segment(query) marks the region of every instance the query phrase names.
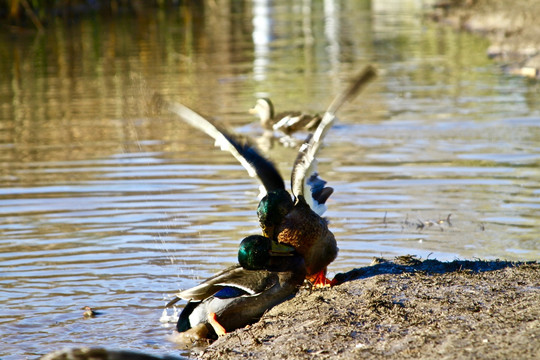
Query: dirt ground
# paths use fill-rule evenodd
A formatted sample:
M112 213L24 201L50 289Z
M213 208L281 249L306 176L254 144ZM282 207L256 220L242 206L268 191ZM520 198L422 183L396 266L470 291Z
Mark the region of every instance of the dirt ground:
M488 56L493 57L501 63L509 73L540 79L540 21L537 20L540 13L540 0L439 0L429 14L433 20L450 25L454 28L479 33L491 40L491 45L488 50Z
M302 289L296 297L271 309L254 325L225 335L205 349L192 353L199 359L233 359L246 358L269 359L322 359L326 358L339 359L367 358L418 359L537 359L540 352L540 263L515 263L499 261L457 261L445 263L434 260L421 261L406 255L391 262L380 259L374 265L337 275L342 283L332 288L317 290Z

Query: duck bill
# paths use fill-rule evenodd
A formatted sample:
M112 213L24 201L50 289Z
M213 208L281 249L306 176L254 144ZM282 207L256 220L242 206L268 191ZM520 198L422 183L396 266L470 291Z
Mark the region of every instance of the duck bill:
M250 108L248 112L251 114L256 115L258 113L256 108Z

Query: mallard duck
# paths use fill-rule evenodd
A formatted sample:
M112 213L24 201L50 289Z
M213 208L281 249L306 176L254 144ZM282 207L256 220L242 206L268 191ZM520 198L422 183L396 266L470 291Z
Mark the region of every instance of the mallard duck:
M280 141L285 144L293 143L291 135L296 132L301 130L312 131L320 124L322 117L318 114L312 115L297 111L293 111L283 112L276 115L272 101L268 98L259 98L253 108L249 110L250 113L258 116L263 129L273 131L281 131L286 137Z
M241 242L238 255L239 264L227 268L194 287L180 292L165 306L169 307L181 299L188 300L188 303L180 314L177 324L177 330L181 333L187 333L186 337L195 339L206 338L214 338L257 321L265 311L294 295L305 279L305 268L303 259L293 248L275 244L269 239L259 235L248 237Z
M281 271L289 266L290 257L293 257L297 255L296 250L294 247L282 244L263 236L257 235L252 235L243 239L239 246L238 255L238 262L245 270L258 270Z
M317 176L315 157L327 132L335 120L336 113L341 106L355 97L363 86L375 77L375 69L368 65L349 87L332 102L314 133L305 142L300 149L291 173L291 188L293 197L286 191L284 181L273 163L258 153L256 149L247 142L242 142L218 125L211 122L185 106L177 103L168 103L168 109L194 127L203 131L216 140L216 145L230 152L246 169L251 177L257 176L264 186L263 197L259 204L257 212L263 235L280 243L291 245L304 257L308 280L315 286L323 286L332 283L326 277L326 267L337 257L338 249L334 235L328 228L326 220L320 216L326 211L325 203L334 189L325 186L326 182Z
M265 132L266 137L276 131L283 133L284 137L280 138L280 142L287 146L294 146L299 143L291 136L298 131L304 131L311 132L315 130L323 119L319 114L310 114L300 111L287 111L276 114L273 102L268 98L258 98L253 108L249 109L249 113L258 116L261 125ZM366 83L370 80L368 77L374 77L375 71L373 67L369 66L364 69L361 77L365 75ZM350 89L349 88L338 97L337 101L341 96L342 100Z

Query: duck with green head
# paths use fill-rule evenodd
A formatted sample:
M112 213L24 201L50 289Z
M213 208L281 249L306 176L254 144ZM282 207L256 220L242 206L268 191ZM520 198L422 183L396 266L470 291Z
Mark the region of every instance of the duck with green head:
M257 321L265 311L293 296L305 279L305 268L303 258L291 247L282 245L260 235L246 237L241 243L238 254L239 264L228 268L207 279L197 286L180 292L167 306L171 306L180 299L189 300L179 317L177 327L178 332L182 333L184 339L214 338Z
M265 193L259 204L257 212L262 230L264 236L283 244L293 246L300 255L304 257L308 280L316 286L323 286L332 283L326 277L327 266L336 258L338 250L336 240L327 223L321 216L326 210L325 202L334 190L325 186L326 182L317 176L315 159L324 137L336 119L336 113L343 104L353 99L365 85L375 77L376 71L369 65L359 74L348 88L334 99L314 132L300 148L291 173L291 186L292 198L285 188L285 182L272 162L264 157L250 144L242 141L218 125L209 121L184 105L176 103L169 103L167 108L189 124L205 132L216 140L216 145L230 152L246 169L251 176L257 176L263 184Z

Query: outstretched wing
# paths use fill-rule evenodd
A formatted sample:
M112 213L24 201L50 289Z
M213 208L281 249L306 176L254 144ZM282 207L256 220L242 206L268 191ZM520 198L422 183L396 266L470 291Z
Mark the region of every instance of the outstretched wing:
M248 172L251 177L257 176L259 178L267 192L280 189L285 189L284 181L273 163L258 153L256 149L247 142L238 140L235 136L210 121L184 105L174 102L165 102L167 109L177 115L188 124L204 132L215 139L216 143L222 150L230 152L241 164Z
M296 198L301 195L315 212L321 215L326 209L324 203L333 190L324 187L325 182L316 175L316 167L317 163L315 158L320 148L324 137L336 119L336 113L341 107L345 103L354 99L365 86L376 77L376 71L373 66L369 65L364 68L347 89L338 95L333 101L325 113L321 122L313 133L303 144L300 149L294 164L291 176L291 189ZM306 189L310 189L310 193L307 193ZM323 196L316 194L321 194L322 192Z

